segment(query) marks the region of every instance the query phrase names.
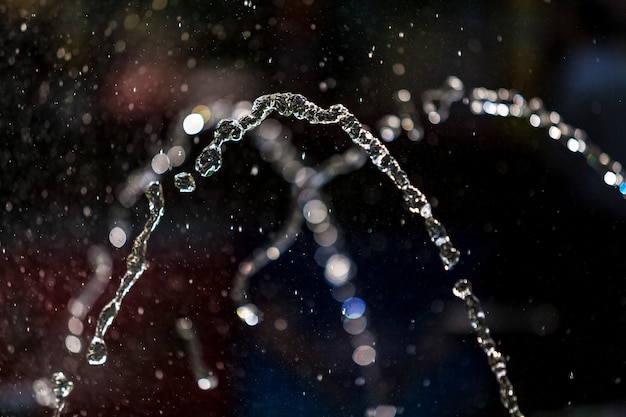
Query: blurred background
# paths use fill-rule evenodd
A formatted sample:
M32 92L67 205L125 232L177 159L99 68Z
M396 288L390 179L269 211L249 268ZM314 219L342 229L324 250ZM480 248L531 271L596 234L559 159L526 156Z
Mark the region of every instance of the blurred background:
M454 104L446 122L432 126L421 108L421 92L439 87L449 75L458 76L467 87L514 88L527 98L536 96L618 161L626 158L626 3L615 0L568 1L369 1L277 0L199 1L159 0L114 2L7 0L0 9L0 416L52 416L51 376L61 370L75 385L63 412L69 416L493 416L504 415L496 383L470 329L462 303L450 293L455 280L469 278L482 301L495 339L505 354L522 411L529 416L619 416L626 414L626 202L588 163L521 119L474 115L461 103ZM426 193L463 257L453 271L445 272L419 218L410 215L395 187L370 164L356 165L315 191L299 236L288 251L250 278L250 298L262 313L260 323L241 322L229 294L241 263L254 253L276 258L264 248L294 213L296 167L314 169L352 146L340 129L276 116L239 142L225 145L223 169L209 179L195 175L197 191L180 194L174 186L173 174L193 170L194 159L211 138L217 120L243 114L258 95L286 91L301 93L320 106L342 103L388 145L413 182ZM163 181L166 212L148 244L148 269L126 297L119 315L106 336L110 356L104 366L88 366L84 354L101 307L115 294L134 237L142 230L149 210L142 189L152 180ZM183 129L183 121L191 113L203 115L199 131ZM320 214L332 232L323 236L310 212ZM281 167L278 153L292 155ZM340 287L332 279L350 280Z

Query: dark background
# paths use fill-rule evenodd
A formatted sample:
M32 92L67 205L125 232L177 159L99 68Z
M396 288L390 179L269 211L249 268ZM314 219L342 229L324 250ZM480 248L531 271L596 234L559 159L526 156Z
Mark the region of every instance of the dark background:
M389 403L405 416L504 416L496 384L451 287L458 278L470 278L488 313L494 336L509 359L509 372L527 416L614 416L626 414L626 285L626 202L582 159L548 138L544 130L531 128L527 121L472 115L464 105L454 105L449 121L432 127L421 110L420 92L439 86L448 75L458 75L468 87L515 88L528 98L537 96L618 161L626 159L626 6L621 1L342 1L301 0L192 2L154 0L145 2L7 1L0 6L0 416L53 415L34 400L33 382L61 370L76 384L65 411L70 416L364 416L367 408ZM395 91L409 89L415 106L414 120L424 126L424 139L415 143L403 135L387 145L414 181L428 196L463 256L454 271L445 272L419 218L411 217L391 183L370 165L333 181L322 189L343 237L343 249L359 268L353 281L363 299L378 354L376 364L362 369L352 361L351 337L341 329L341 310L314 259L316 245L307 229L289 252L255 276L251 291L265 319L250 329L237 319L227 292L239 263L283 224L289 210L290 188L259 156L250 140L225 146L224 168L210 179L197 178L197 192L181 196L173 186L173 173L192 169L194 158L211 138L210 130L200 134L197 144L183 133L180 121L195 105L245 100L276 91L300 92L323 107L341 102L374 131L383 115L400 113ZM162 176L167 211L148 246L149 268L129 294L106 339L111 351L105 367L92 367L65 347L70 302L91 279L94 267L87 254L95 247L112 257L111 282L84 321L83 344L92 336L97 313L115 291L131 241L146 220L146 200L138 194L137 204L123 204L119 195L159 150L183 143L188 155L186 164ZM311 167L350 145L340 129L280 118ZM221 382L214 391L199 390L174 322L183 316L192 319L205 363L215 371ZM128 243L118 250L108 241L109 232L116 224L128 230ZM273 326L279 317L289 324L283 332Z

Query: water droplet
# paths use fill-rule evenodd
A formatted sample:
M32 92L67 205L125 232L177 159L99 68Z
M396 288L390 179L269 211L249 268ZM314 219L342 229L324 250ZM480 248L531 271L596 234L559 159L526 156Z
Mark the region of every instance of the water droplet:
M212 141L208 146L204 148L200 155L196 158L195 169L204 177L208 177L212 175L220 169L222 164L222 159L221 142Z
M469 281L465 279L461 279L456 282L453 289L453 294L457 297L464 300L469 296L472 294L472 287L470 282Z
M90 343L86 355L89 365L101 365L105 363L107 359L107 349L106 344L103 339L98 337L94 337Z
M243 138L244 130L240 123L236 120L228 119L222 119L218 124L215 130L214 136L215 140L224 141L238 141Z
M65 399L70 394L74 387L73 382L69 381L66 377L63 372L55 372L52 377L52 383L53 391L58 399Z
M186 172L182 172L175 175L174 181L175 185L181 193L186 193L193 192L196 186L195 181L193 177L190 173Z

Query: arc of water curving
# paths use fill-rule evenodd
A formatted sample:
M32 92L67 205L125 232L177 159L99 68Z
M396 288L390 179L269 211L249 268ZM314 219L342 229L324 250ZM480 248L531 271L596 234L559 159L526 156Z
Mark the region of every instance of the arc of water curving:
M339 124L353 142L366 152L373 164L390 178L394 185L402 194L410 212L418 214L423 218L431 240L438 247L440 257L446 270L450 269L459 261L459 252L453 245L444 227L432 214L431 206L423 193L411 184L406 173L384 145L370 132L342 105L336 105L323 109L300 95L288 93L278 93L260 97L255 100L251 113L237 120L229 119L220 120L216 128L213 140L201 153L196 160L196 170L203 176L207 177L218 171L222 163L222 145L229 141L240 141L245 133L257 126L274 111L284 116L292 116L316 124ZM148 240L164 213L163 189L158 182L152 182L146 190L150 213L142 232L137 236L127 260L127 270L113 299L103 308L98 319L95 333L87 352L87 359L91 365L103 364L108 357L104 337L107 330L114 320L121 306L122 300L146 269L145 260ZM501 402L513 417L522 417L512 385L506 373L506 364L502 354L496 349L478 299L472 292L470 282L462 280L455 285L454 294L465 301L470 321L477 335L478 342L488 356L489 363L500 386ZM182 191L189 192L196 188L192 177L185 173L176 177L176 185ZM321 187L332 175L319 172L310 179L309 187ZM447 106L458 98L459 89L452 88L453 100L439 100ZM198 375L212 374L198 364ZM206 385L204 378L200 378L207 390L215 385ZM239 294L245 295L245 284Z
M338 104L325 109L308 100L302 95L290 93L276 93L259 97L254 101L251 113L238 119L222 119L215 129L213 141L205 147L196 160L195 168L204 177L210 176L219 170L222 164L222 145L229 141L240 141L246 132L256 127L274 111L284 116L293 116L298 119L307 121L312 124L338 124L348 135L353 142L365 151L374 165L388 177L402 194L410 212L420 215L424 220L426 228L431 240L439 248L439 255L445 269L450 270L459 260L460 253L453 245L444 226L433 216L431 206L423 193L411 183L406 173L382 142L363 126L353 114L349 112L345 106Z
M458 298L464 301L470 324L476 336L477 342L486 355L491 370L494 375L499 386L500 399L502 404L512 417L524 417L524 414L520 411L513 385L508 376L505 357L497 348L496 341L492 338L490 329L486 323L486 316L479 299L474 295L471 283L465 279L461 279L456 282L453 289L453 294Z
M146 255L148 240L164 214L164 201L162 185L156 181L149 184L145 192L149 202L149 215L143 229L135 239L130 253L127 258L127 270L123 277L114 297L102 310L98 318L94 335L87 350L87 360L92 365L100 365L105 363L107 359L107 348L104 339L105 334L120 310L123 299L146 269Z
M472 114L521 119L526 119L531 127L545 129L549 138L558 142L572 153L578 153L582 155L586 163L599 174L607 185L617 188L621 195L626 199L626 172L622 163L613 159L598 146L590 141L585 131L564 122L562 117L558 112L549 110L545 107L542 99L535 97L528 100L516 90L508 88L500 88L496 90L480 87L473 88L467 95L462 81L454 76L449 76L440 88L425 91L422 95L423 109L427 115L430 122L434 124L444 123L448 118L450 113L450 108L455 102L468 106Z

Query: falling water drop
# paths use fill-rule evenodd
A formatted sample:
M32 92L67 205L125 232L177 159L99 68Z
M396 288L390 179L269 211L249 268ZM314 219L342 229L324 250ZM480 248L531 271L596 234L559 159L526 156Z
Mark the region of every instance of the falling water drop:
M196 186L194 178L190 173L186 172L182 172L175 175L174 182L177 189L182 193L189 193L194 191Z
M91 341L87 350L87 354L86 354L89 365L101 365L105 363L107 359L107 349L106 344L102 338L98 337L94 337Z
M500 398L502 405L508 410L510 417L524 417L524 414L520 411L513 385L508 376L506 362L504 355L497 349L497 345L486 322L486 316L479 299L473 294L471 282L466 279L460 279L455 284L452 291L454 295L464 301L466 310L470 324L476 337L477 342L487 357L488 362L499 386Z
M90 365L100 365L105 363L107 359L107 348L103 339L105 334L117 315L121 307L123 299L146 269L146 254L149 238L163 216L164 212L164 201L162 185L156 181L150 183L146 189L145 194L149 202L149 216L140 234L135 239L131 251L126 260L127 269L113 298L102 310L98 318L94 335L85 354Z
M208 177L212 175L220 169L222 164L222 157L221 142L214 141L206 147L196 159L195 168L203 177Z
M470 282L469 281L465 279L461 279L456 282L453 288L453 294L457 297L463 300L465 300L468 296L472 294L472 287Z
M52 391L54 395L55 399L55 410L54 417L60 417L63 410L65 408L66 400L69 395L74 387L73 382L69 381L63 372L55 372L51 379L52 387Z

